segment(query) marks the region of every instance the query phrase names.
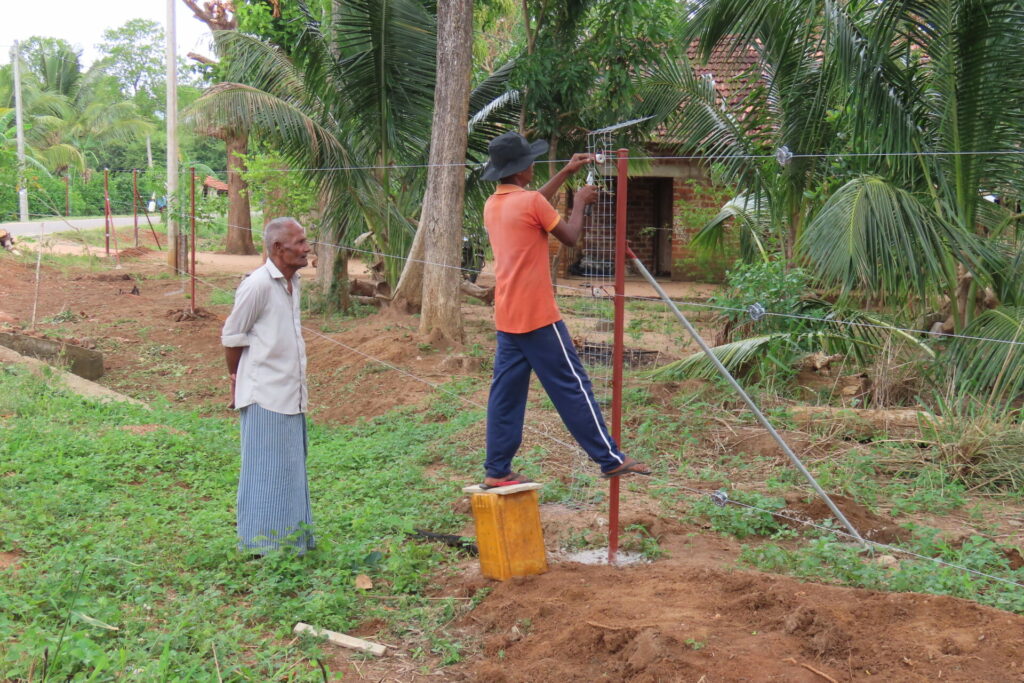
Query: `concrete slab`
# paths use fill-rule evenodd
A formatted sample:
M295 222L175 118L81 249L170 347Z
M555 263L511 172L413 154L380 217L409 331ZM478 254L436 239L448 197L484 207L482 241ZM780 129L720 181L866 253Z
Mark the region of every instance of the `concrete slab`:
M22 355L8 348L0 346L0 364L17 364L27 367L34 372L41 375L48 371L50 375L63 382L71 391L88 398L96 399L102 402L112 401L133 403L139 405L146 405L141 401L124 395L96 383L47 364L37 359Z
M21 354L46 361L52 365L67 365L72 373L86 379L93 380L102 377L104 373L103 356L101 352L55 340L30 336L12 332L0 332L0 344Z

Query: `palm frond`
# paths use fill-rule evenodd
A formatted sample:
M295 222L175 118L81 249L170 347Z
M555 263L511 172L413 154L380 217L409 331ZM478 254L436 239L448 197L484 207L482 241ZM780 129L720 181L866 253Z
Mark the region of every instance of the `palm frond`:
M417 0L351 0L340 4L341 10L332 25L333 36L341 54L338 72L343 89L337 93L349 101L354 121L367 133L366 138L376 141L382 161L408 161L426 157L433 104L436 57L436 20ZM309 58L300 63L308 69L314 66ZM312 37L318 30L312 23L309 28Z
M963 336L950 340L947 361L951 377L960 392L976 396L994 407L1005 407L1024 393L1024 307L993 309L978 315L970 325L964 329Z
M954 260L965 264L974 271L990 252L979 240L951 225L911 194L883 178L870 176L855 178L836 191L808 226L797 245L808 265L826 286L839 287L845 295L857 290L885 300L904 301L909 292L921 298L947 290Z
M726 230L730 220L735 228L740 231L741 249L748 258L757 257L766 262L770 258L762 238L770 228L770 216L765 208L766 202L762 199L744 193L728 201L713 218L696 233L691 241L690 246L700 251L711 253L720 253L724 248Z
M713 354L729 372L735 375L740 373L743 368L754 359L765 354L772 348L779 345L789 345L793 340L795 335L791 333L775 333L750 337L710 348ZM676 381L686 379L712 379L719 376L719 371L702 350L651 371L645 375L655 381Z

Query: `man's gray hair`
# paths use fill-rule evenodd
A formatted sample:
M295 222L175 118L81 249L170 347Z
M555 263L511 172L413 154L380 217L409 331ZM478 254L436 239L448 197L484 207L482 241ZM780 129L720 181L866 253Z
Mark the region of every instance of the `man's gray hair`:
M264 229L264 247L268 255L272 253L273 243L281 241L285 232L293 225L302 228L301 224L295 218L289 217L280 217L268 222Z

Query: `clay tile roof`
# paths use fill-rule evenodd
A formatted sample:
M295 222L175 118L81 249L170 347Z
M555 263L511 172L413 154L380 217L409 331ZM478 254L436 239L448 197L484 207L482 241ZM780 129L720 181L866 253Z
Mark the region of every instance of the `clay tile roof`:
M204 181L204 186L211 188L217 191L227 191L228 187L227 183L216 178L212 176L207 176Z
M751 106L744 101L761 78L759 67L759 55L753 47L747 46L736 48L726 43L717 45L713 50L706 63L699 56L698 42L692 42L687 50L687 57L694 72L698 76L711 79L717 94L727 108L733 111L741 111L745 114L751 113ZM663 143L672 142L668 138L665 126L661 124L654 132L655 141Z
M699 59L697 43L692 43L687 50L687 55L697 75L712 78L718 96L730 106L739 105L750 92L760 75L757 71L759 56L755 49L749 46L737 48L724 44L716 45L705 64Z

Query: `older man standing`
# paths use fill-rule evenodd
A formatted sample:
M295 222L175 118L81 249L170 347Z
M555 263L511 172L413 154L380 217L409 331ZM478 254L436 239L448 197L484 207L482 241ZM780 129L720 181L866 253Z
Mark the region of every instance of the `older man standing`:
M294 218L278 218L265 225L264 242L269 260L246 277L237 290L233 309L221 332L231 381L232 405L240 411L242 464L237 497L237 528L240 551L261 555L286 543L303 552L315 546L306 469L307 447L305 412L307 408L306 355L300 320L299 269L307 265L310 249L303 227Z

